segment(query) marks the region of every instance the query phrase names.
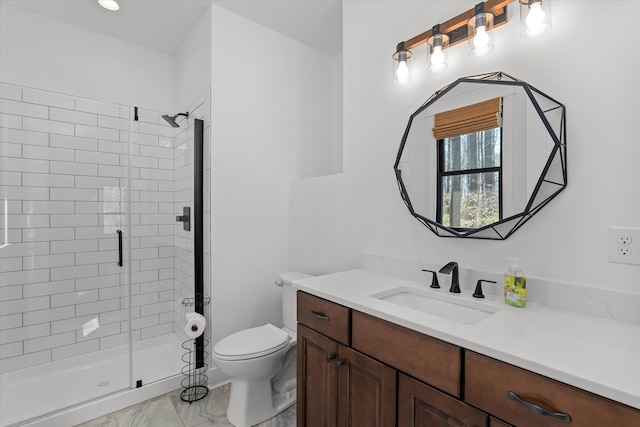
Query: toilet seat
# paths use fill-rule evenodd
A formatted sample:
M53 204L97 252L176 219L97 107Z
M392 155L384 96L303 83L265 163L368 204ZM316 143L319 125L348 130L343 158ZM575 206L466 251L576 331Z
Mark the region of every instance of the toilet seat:
M278 328L271 324L267 324L262 326L243 330L227 337L218 342L213 348L214 357L223 360L242 360L256 358L273 353L287 346L291 338L289 334L283 330Z

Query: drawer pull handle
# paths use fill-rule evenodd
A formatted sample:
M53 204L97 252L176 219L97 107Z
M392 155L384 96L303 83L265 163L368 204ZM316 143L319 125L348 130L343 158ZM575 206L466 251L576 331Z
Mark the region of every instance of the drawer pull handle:
M344 361L337 360L336 362L337 368L341 368L344 364Z
M557 412L551 411L534 404L526 401L522 399L513 392L508 390L507 396L511 399L516 401L531 411L538 414L551 417L556 418L569 424L572 420L568 414Z
M329 317L311 310L311 312L312 316L320 320L327 321L331 320L330 319Z
M326 360L327 362L331 362L331 360L335 359L335 354L331 354L326 356Z

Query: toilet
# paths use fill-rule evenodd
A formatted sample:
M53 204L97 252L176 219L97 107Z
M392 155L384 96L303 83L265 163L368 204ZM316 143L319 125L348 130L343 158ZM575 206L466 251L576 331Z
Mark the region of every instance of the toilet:
M243 330L222 339L214 345L212 355L214 362L221 372L231 377L231 392L227 414L228 421L236 427L250 427L274 416L296 403L296 291L290 283L295 280L312 276L301 273L292 272L280 274L275 284L282 287L282 306L284 327L280 328L270 324Z

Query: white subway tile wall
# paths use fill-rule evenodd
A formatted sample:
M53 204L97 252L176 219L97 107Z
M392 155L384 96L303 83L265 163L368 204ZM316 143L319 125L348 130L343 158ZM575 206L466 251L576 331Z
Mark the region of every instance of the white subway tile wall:
M193 298L193 232L182 231L182 224L175 221L183 206L193 206L193 119L175 130L163 122L157 112L138 109L139 122L131 122L131 178L129 190L129 108L121 106L1 83L0 88L0 219L7 219L9 230L0 229L0 347L1 373L129 343L129 332L135 341L175 332L183 337L185 310L181 303L183 298ZM127 195L131 198L131 220L129 236L131 240L131 300L129 294L126 269L117 266L117 228L127 232ZM208 91L193 106L195 117L205 118L205 177L209 176L208 124L209 98ZM205 288L208 289L209 224L205 219ZM205 218L211 216L207 198ZM133 322L130 329L129 309ZM206 195L210 184L206 181Z

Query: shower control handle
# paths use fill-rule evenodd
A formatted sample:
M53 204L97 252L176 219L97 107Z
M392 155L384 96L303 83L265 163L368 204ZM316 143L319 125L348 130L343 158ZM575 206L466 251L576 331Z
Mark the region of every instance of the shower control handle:
M190 211L190 207L183 207L183 215L179 216L176 216L176 221L179 222L183 222L183 230L188 231L190 231L191 220Z
M118 238L118 260L117 265L120 267L124 266L123 265L123 245L122 230L117 230Z

